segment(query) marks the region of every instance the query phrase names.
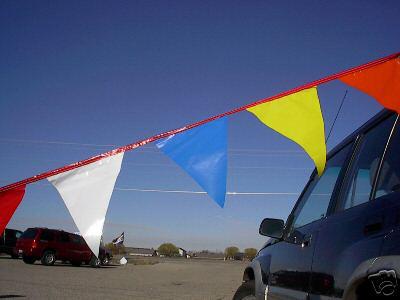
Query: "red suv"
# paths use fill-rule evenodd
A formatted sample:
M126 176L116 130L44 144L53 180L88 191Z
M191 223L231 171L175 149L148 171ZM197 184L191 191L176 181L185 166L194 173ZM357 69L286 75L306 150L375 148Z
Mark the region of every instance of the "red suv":
M35 261L40 259L43 265L53 265L57 259L64 262L69 261L72 265L77 266L81 265L82 263L89 264L94 267L98 266L102 263L110 260L111 256L103 247L100 247L99 252L99 259L94 255L81 236L60 230L49 229L45 228L28 228L17 241L16 250L17 248L19 254L22 255L23 261L28 264L33 264Z

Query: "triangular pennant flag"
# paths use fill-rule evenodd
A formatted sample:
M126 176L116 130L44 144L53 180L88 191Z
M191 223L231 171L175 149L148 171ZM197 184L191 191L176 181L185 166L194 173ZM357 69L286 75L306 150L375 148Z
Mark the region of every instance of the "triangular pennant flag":
M262 123L278 132L300 145L306 152L314 162L320 176L325 168L326 158L326 149L324 128L324 124L316 87L313 88L304 90L297 93L286 96L273 101L263 103L247 109L247 110L255 115Z
M122 234L116 238L112 240L112 243L115 245L119 245L123 244L124 240L124 232L122 232Z
M122 153L107 157L95 162L48 178L48 179L58 191L65 203L76 225L89 247L96 256L98 256L100 240L102 235L105 218L107 210L114 186L121 167L124 153Z
M2 234L8 223L22 200L25 193L25 185L14 189L5 191L0 193L0 235Z
M227 169L227 118L224 117L176 135L173 135L157 144L157 147L161 150L191 176L209 195L217 204L223 207L225 202Z
M340 78L341 81L373 97L386 108L393 110L400 114L400 57L396 58L370 68L355 72Z

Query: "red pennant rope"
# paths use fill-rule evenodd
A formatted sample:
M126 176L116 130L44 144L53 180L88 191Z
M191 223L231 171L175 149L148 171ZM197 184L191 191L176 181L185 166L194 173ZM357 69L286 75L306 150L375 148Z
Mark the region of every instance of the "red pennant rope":
M341 77L340 80L349 85L366 93L374 98L385 107L400 113L400 57L396 58L376 66Z
M0 194L0 234L2 234L4 230L21 201L25 193L25 185L20 186L20 187L2 192Z
M400 56L400 52L381 58L359 66L343 71L309 83L300 86L295 88L267 98L262 99L244 106L232 110L200 121L183 127L162 133L154 136L113 150L63 167L53 170L7 185L0 188L0 193L12 189L22 186L68 171L94 162L106 157L114 155L122 152L129 151L152 142L165 138L171 135L180 133L202 125L220 118L227 116L246 110L251 107L270 101L278 99L282 97L332 81L355 72L364 70L381 64Z

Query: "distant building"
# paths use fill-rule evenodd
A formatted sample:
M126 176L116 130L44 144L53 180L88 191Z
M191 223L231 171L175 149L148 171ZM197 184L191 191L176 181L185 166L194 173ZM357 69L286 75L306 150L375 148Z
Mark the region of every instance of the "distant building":
M147 248L139 248L129 247L125 247L125 250L128 255L133 256L149 257L153 256L157 256L157 252L152 248L151 249Z
M187 258L189 258L188 254L186 250L182 248L178 248L179 254L179 256Z

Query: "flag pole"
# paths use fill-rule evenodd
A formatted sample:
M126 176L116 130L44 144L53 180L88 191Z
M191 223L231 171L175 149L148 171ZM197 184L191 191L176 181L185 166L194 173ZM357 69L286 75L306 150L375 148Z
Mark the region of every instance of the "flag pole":
M0 193L45 179L52 176L71 170L75 169L100 160L106 157L112 156L122 152L130 151L147 144L169 136L175 134L177 134L223 117L238 113L247 109L263 103L275 100L301 91L307 89L329 82L352 73L361 71L378 65L400 56L400 52L398 52L384 57L325 77L299 86L289 90L280 93L270 97L264 98L243 106L234 109L182 127L162 133L115 149L62 167L33 176L11 184L1 187L0 188Z

